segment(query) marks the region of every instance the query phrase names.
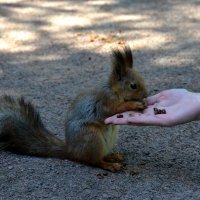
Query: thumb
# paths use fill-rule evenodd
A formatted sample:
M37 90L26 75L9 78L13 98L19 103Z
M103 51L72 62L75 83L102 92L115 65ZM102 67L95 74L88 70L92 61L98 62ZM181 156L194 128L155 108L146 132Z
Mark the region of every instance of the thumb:
M148 105L152 105L158 102L158 100L161 94L159 93L157 94L146 98L146 101Z

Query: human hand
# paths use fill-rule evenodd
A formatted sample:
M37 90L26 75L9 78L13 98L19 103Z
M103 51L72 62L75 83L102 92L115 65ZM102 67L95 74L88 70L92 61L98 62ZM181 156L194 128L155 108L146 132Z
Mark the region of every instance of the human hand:
M118 115L115 115L106 119L105 122L107 124L125 124L153 126L173 126L177 125L200 119L200 93L194 93L184 89L169 89L171 90L166 90L159 93L146 99L148 107L141 113L132 111L128 111L121 114L121 118L117 118ZM166 109L166 114L162 114L154 115L154 108L162 109Z

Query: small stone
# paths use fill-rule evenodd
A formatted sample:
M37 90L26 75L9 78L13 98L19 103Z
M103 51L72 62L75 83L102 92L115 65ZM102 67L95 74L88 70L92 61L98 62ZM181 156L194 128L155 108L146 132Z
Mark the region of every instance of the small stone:
M95 175L100 179L102 179L106 176L108 176L108 173L106 172L102 173L99 173Z
M10 170L13 169L13 166L8 166L9 171Z
M143 153L147 156L151 155L150 154L150 152L149 153L148 151Z
M96 174L96 175L99 179L103 179L104 177L104 175L100 173Z
M141 171L139 170L129 170L129 174L132 175L137 175L141 173Z

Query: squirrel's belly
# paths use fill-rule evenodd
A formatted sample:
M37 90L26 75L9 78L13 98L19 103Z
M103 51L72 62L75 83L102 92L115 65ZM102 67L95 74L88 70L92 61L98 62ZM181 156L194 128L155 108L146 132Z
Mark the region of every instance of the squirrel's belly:
M106 130L103 135L103 139L104 151L104 156L108 155L111 151L116 143L117 139L117 135L119 127L120 126L114 125L108 125Z

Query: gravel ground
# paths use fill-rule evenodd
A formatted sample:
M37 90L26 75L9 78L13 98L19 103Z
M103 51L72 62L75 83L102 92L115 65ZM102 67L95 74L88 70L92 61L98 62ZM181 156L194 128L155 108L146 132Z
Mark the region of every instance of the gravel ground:
M0 77L1 81L0 94L6 93L25 96L28 100L32 101L39 111L46 126L54 132L59 138L64 138L64 116L68 106L78 92L90 88L107 78L110 69L110 60L109 55L112 48L125 42L129 43L134 50L135 66L143 75L148 86L150 95L169 88L184 88L194 91L200 91L200 83L199 79L200 63L199 55L200 47L200 0L105 0L77 1L51 0L0 0ZM100 199L169 200L200 199L200 126L199 122L195 122L171 128L141 127L122 126L120 130L119 139L115 149L126 154L126 160L128 167L125 171L113 173L65 160L37 158L17 155L6 152L0 152L0 199L4 200L15 199Z

